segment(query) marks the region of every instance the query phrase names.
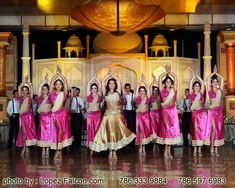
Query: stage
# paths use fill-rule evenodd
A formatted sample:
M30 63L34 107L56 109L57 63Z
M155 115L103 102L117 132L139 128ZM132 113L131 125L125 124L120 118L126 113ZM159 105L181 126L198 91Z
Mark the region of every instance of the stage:
M160 187L171 187L173 188L186 186L191 187L235 187L235 148L231 143L227 143L226 145L220 148L220 156L218 157L209 155L209 147L203 148L203 157L194 157L191 153L191 147L174 147L174 159L164 159L162 150L159 148L153 152L151 147L148 148L146 156L138 156L138 149L126 148L118 151L118 160L108 160L108 152L96 153L91 158L86 148L76 149L71 148L69 149L65 148L63 152L63 158L62 163L58 161L54 162L53 157L53 151L49 159L42 158L40 148L34 147L31 148L31 154L29 158L24 158L20 157L20 149L13 147L10 149L6 149L1 144L0 161L0 171L1 187L31 187L106 187L110 188L129 187L155 187L161 185Z

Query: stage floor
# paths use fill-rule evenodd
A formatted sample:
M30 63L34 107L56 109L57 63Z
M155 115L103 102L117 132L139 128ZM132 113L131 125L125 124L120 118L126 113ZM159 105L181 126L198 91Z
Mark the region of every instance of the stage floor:
M20 157L20 150L14 147L9 150L5 149L3 145L0 146L0 175L1 183L0 187L30 187L26 185L33 187L105 187L110 188L129 187L164 187L169 187L174 188L187 186L188 187L235 187L235 147L231 144L227 144L220 148L220 157L211 157L208 153L208 147L204 149L203 156L198 158L192 156L190 147L174 147L174 159L164 160L162 151L158 148L154 153L150 147L145 157L138 155L138 150L127 148L118 151L118 160L108 160L108 152L103 152L90 157L86 148L76 149L65 149L63 152L63 162L54 162L52 152L49 160L41 158L40 148L31 148L31 155L28 159Z

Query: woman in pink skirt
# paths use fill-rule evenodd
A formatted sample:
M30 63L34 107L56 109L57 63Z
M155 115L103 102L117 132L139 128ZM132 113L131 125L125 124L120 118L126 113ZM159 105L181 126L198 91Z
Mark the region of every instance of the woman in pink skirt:
M149 102L148 93L149 93L146 88L150 88L149 87L144 79L143 74L141 80L137 86L138 91L137 89L136 93L138 93L138 97L136 99L136 107L137 105L136 114L136 142L135 140L136 145L140 145L139 149L139 153L141 154L145 154L146 153L145 149L145 145L156 139L156 135L152 126L150 122L149 109ZM146 85L145 86L141 86L142 83Z
M223 89L224 81L223 77L216 72L213 72L212 74L208 76L207 81L207 89L210 101L210 104L208 112L207 130L206 133L206 141L211 143L211 146L210 151L211 155L215 155L214 154L218 156L218 148L216 147L223 145L224 143L224 135L223 114L223 97L222 93Z
M192 112L192 124L190 128L190 133L192 141L192 146L194 147L193 154L193 155L197 155L197 153L200 157L202 155L201 148L205 143L206 126L207 122L207 114L204 108L204 84L202 79L197 75L195 75L190 82L190 87L189 85L190 93L190 97L189 97L192 102L192 104L190 108Z
M164 157L167 158L174 158L171 154L171 145L173 145L181 143L181 137L180 133L178 115L175 103L176 99L176 92L178 81L176 80L178 80L176 75L170 71L170 67L166 67L166 72L165 72L159 76L159 80L160 94L163 102L161 104L162 109L161 110L161 116L162 122L159 127L158 137L157 139L157 143L165 145L164 152Z
M61 74L60 70L58 70L56 75L51 79L50 88L50 99L52 102L53 106L51 110L52 112L52 118L55 130L55 131L51 132L55 135L53 135L53 145L52 143L51 149L56 149L56 152L54 158L56 160L62 160L62 154L61 150L65 147L72 145L73 138L71 132L71 128L68 120L67 113L64 107L65 102L67 97L67 90L68 86L66 78Z
M46 78L45 81L42 82L39 87L38 94L38 102L39 106L38 110L39 116L39 128L38 132L37 145L40 147L42 147L42 157L49 157L49 150L52 144L52 136L53 126L52 122L51 109L52 103L49 98L49 85L47 84L48 80Z
M155 76L153 74L153 81L150 86L150 88L152 92L152 94L150 98L150 121L155 133L156 133L157 136L159 133L159 128L161 121L160 112L161 102L161 98L159 89L157 80ZM156 149L156 143L154 146L154 149ZM154 141L157 142L157 141L158 140Z
M36 128L33 114L31 110L32 99L30 95L31 94L32 96L33 92L31 83L28 82L28 77L27 77L25 82L21 84L18 88L18 92L20 97L19 100L20 105L19 118L20 127L16 144L17 147L23 147L21 154L22 156L27 155L29 155L29 150L28 146L36 145L37 141Z
M97 131L99 129L102 118L102 115L100 106L102 101L101 94L101 84L100 82L95 75L88 83L87 86L87 113L88 111L87 118L87 137L86 146L89 148L90 145L93 141ZM92 155L92 151L91 149L90 155Z

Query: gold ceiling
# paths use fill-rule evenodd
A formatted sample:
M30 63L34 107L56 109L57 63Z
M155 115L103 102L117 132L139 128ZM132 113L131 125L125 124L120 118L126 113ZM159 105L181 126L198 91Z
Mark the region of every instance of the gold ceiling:
M139 30L150 24L155 22L165 16L164 10L158 5L139 4L135 1L131 0L116 1L112 0L107 1L103 0L96 4L85 4L75 7L71 13L71 17L76 20L80 23L90 28L100 31L100 32L121 34L124 33L131 33Z

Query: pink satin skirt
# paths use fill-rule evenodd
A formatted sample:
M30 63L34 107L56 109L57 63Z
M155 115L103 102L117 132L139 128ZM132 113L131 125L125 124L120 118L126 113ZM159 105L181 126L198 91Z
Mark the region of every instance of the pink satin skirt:
M157 143L162 144L171 145L180 144L181 142L181 136L180 132L178 115L177 110L175 105L168 105L170 106L166 106L161 109L161 120L162 120L159 125L158 133L157 138Z
M53 142L51 146L51 149L62 149L67 146L72 145L73 138L71 130L70 119L67 112L64 108L62 108L56 112L53 112L52 115L53 127L52 136Z
M160 115L160 110L151 110L150 112L150 116L151 124L154 130L154 131L156 134L157 136L159 133L159 127L161 122Z
M92 141L93 143L93 141L98 129L99 129L101 122L102 118L102 114L101 111L97 111L93 112L89 112L87 115L87 135L86 146L89 147L91 143Z
M37 144L37 140L36 129L34 117L32 112L31 111L19 115L19 119L20 127L16 143L17 148L18 147L23 147L24 145L23 137L22 132L26 133L25 134L25 146L30 146L35 145Z
M223 108L221 107L216 107L212 109L209 109L208 112L207 126L206 133L206 142L209 143L211 142L212 136L212 131L214 131L214 146L220 146L224 144L224 132L223 115Z
M51 147L53 141L52 132L56 130L53 128L52 114L51 112L41 112L39 115L39 123L38 132L37 145L41 147Z
M206 134L207 118L207 114L204 108L199 110L194 110L192 113L192 125L190 127L190 133L192 141L192 146L200 146L208 144L205 142Z
M136 115L136 137L135 144L137 145L141 144L140 143L141 140L142 145L145 145L156 139L157 137L152 126L150 122L150 116L148 111L146 112L138 112Z

